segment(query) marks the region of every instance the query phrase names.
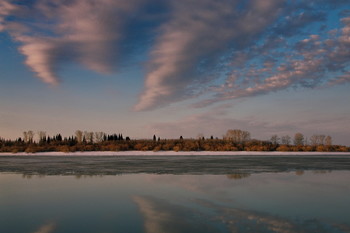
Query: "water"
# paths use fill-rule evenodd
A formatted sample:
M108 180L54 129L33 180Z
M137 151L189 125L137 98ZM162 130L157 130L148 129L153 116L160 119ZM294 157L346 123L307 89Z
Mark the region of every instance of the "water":
M350 171L347 167L350 158L342 158L342 163L336 159L314 157L315 164L309 159L307 165L301 156L296 160L292 158L276 159L270 157L246 158L219 157L216 162L211 157L203 158L198 163L202 166L194 166L195 162L189 157L170 159L165 157L147 158L143 162L134 158L97 157L73 158L27 158L0 158L0 233L50 233L91 232L95 233L120 232L192 232L274 232L278 233L311 232L319 233L326 232L350 232ZM182 161L182 169L177 166ZM169 167L159 167L160 163ZM100 168L99 172L93 164Z

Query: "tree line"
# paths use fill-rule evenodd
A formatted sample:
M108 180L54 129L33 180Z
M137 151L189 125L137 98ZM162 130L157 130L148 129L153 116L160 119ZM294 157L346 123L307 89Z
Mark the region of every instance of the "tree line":
M60 133L50 137L45 131L27 131L23 132L23 137L20 137L15 140L0 138L0 152L13 152L11 153L26 152L31 153L56 151L65 152L88 151L126 151L130 150L145 151L305 151L334 152L350 152L350 147L338 145L333 145L331 136L327 135L313 135L309 138L305 137L302 133L296 133L293 138L288 135L279 136L273 134L269 140L262 140L252 139L250 132L238 129L230 129L220 138L212 136L206 138L201 134L196 138L184 138L181 136L177 139L162 139L154 135L149 139L131 139L127 135L125 138L122 133L107 134L103 132L94 132L77 130L74 135L67 137L63 137Z

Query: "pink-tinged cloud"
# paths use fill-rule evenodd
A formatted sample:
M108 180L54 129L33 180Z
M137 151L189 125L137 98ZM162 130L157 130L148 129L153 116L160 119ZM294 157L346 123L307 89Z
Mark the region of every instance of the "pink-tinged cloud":
M20 4L16 1L0 0L0 31L9 33L15 41L20 43L19 50L25 57L24 63L44 82L55 85L60 81L59 70L66 63L74 62L99 73L110 73L118 71L127 60L131 46L150 55L146 62L144 88L133 110L139 111L150 110L199 96L200 100L195 106L203 107L217 102L264 94L293 87L314 87L347 82L350 57L350 20L349 13L343 12L340 21L342 28L333 28L321 29L309 33L307 27L322 23L327 24L327 13L310 1L263 0L224 0L220 1L206 0L169 1L149 0L38 0ZM322 5L340 9L350 5L346 0L321 0ZM130 37L136 40L130 42ZM137 59L146 54L140 54ZM129 48L127 42L132 44Z
M6 25L7 23L5 18L10 15L16 12L20 9L20 7L16 5L11 3L10 1L4 0L0 0L0 32L6 30Z
M282 1L277 0L257 1L252 1L248 4L247 8L242 11L237 10L237 2L233 1L215 1L207 0L201 1L199 5L197 0L179 1L173 2L173 11L170 20L162 25L161 29L161 34L158 38L151 52L151 59L148 64L149 70L146 76L145 89L141 95L139 101L135 107L135 111L147 110L162 106L185 99L194 95L193 91L197 82L201 79L205 79L204 75L196 72L200 63L204 59L215 61L222 52L229 48L229 43L240 38L248 38L258 34L278 16Z
M239 61L239 66L245 66L248 68L235 69L236 60L232 63L233 72L227 78L224 84L210 88L210 92L214 93L215 97L201 101L195 104L194 107L203 107L218 102L240 98L261 95L293 87L301 87L312 88L317 86L322 87L344 83L350 81L348 67L350 63L350 17L341 19L343 26L339 31L339 35L331 32L332 38L321 39L320 35L313 34L295 44L295 50L291 53L286 52L279 60L284 62L277 63L260 68L247 65L251 60L248 54L240 54L240 56L249 59ZM272 55L274 54L274 50L268 48Z
M55 67L56 63L56 59L55 54L57 50L57 45L49 40L43 40L45 39L40 40L36 38L24 37L19 36L15 38L24 44L18 49L22 54L26 56L25 64L29 67L46 83L54 85L58 84L58 80Z
M122 37L122 32L125 20L124 16L134 10L141 2L137 0L129 1L119 0L115 1L111 0L63 1L39 0L32 5L25 7L13 4L7 1L0 1L0 24L2 30L7 30L15 40L21 43L19 50L25 57L25 64L33 70L42 81L51 84L56 84L59 82L58 73L58 67L63 62L74 62L82 64L92 70L103 73L110 73L115 71L118 60L120 41ZM6 17L11 15L26 19L30 19L35 21L35 23L28 23L24 20L19 19L16 23L7 22L3 23ZM25 13L19 13L19 8L25 8Z

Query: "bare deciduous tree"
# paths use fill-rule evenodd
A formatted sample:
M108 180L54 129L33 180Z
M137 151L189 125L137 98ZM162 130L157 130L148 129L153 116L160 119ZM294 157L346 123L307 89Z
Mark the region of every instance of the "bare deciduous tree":
M304 135L301 133L296 133L294 137L294 145L299 146L304 145Z
M244 131L237 129L231 130L233 129L226 131L225 139L227 140L231 140L236 143L243 143L250 140L250 133L248 131Z
M25 131L23 132L24 140L24 141L28 143L32 143L33 141L34 136L34 132L30 130L29 131Z
M278 135L272 135L270 139L271 143L274 145L275 145L279 144L280 138L279 139Z
M310 138L310 142L312 146L324 145L324 143L326 136L324 135L312 135Z
M332 144L332 137L328 135L325 139L325 145L327 146L331 146Z
M27 143L28 141L28 134L25 130L23 133L23 141Z
M81 143L83 139L83 132L80 130L76 130L75 133L76 139L78 143Z
M45 139L43 138L46 138L46 132L44 131L38 131L37 133L39 140L39 142L41 142Z
M319 135L319 143L320 145L324 145L324 141L326 137L325 135Z
M284 135L286 136L282 136L281 139L281 143L284 145L290 145L291 141L291 137L288 135Z
M103 140L104 132L95 132L95 141L98 142L102 142Z
M92 132L84 131L84 136L87 142L92 143L93 143L94 139L94 133Z

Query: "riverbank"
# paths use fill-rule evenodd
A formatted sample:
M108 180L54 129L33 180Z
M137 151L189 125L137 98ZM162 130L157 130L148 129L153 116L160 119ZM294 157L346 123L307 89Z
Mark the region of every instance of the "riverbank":
M178 151L180 152L172 151L86 151L82 152L67 152L69 153L61 152L48 152L28 153L24 152L16 153L10 153L4 152L0 153L0 156L185 156L216 155L230 155L234 156L241 155L273 155L280 156L301 155L305 156L320 155L349 155L350 157L350 152L290 152L268 151Z
M210 174L214 175L241 174L250 174L268 172L300 172L308 170L327 172L335 170L350 170L350 154L338 153L339 154L303 153L294 154L288 153L254 153L238 152L229 154L225 154L218 152L212 154L197 152L169 152L165 153L157 152L146 152L139 151L132 153L85 153L73 154L75 155L53 153L49 154L9 156L0 156L0 173L17 173L26 175L103 175L142 174L184 174L199 175Z

